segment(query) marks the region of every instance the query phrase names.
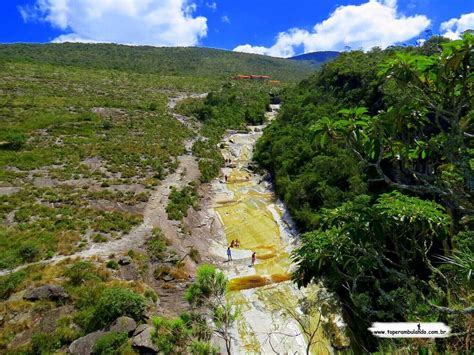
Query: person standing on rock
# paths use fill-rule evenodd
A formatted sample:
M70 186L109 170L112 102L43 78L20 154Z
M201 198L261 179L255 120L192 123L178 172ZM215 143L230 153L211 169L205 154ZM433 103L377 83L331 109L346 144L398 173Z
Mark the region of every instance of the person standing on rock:
M232 261L232 257L230 245L227 249L227 253L228 261Z
M256 252L253 252L251 258L251 264L253 267L256 261Z

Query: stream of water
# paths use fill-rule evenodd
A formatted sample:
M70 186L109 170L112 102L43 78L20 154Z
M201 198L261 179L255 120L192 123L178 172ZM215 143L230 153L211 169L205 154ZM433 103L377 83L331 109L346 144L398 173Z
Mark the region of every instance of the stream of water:
M211 249L215 255L225 256L227 246L234 240L240 240L240 247L232 249L232 260L226 263L222 270L229 279L230 292L229 299L240 310L240 316L233 330L234 339L232 352L238 354L260 353L265 354L305 354L309 347L312 354L334 354L334 337L338 343L347 342L338 329L343 326L338 316L321 311L325 309L317 299L325 291L316 285L306 289L298 289L290 279L292 264L290 255L298 241L297 235L283 204L277 201L270 182L264 181L262 176L249 170L253 149L265 126L249 126L249 132L242 133L238 132L228 134L222 142L222 154L226 160L226 166L223 170L223 178L213 182L214 210L222 226L223 234L221 242L216 242ZM270 122L275 116L279 106L272 106L273 110L267 117ZM330 339L327 335L329 323L333 325L335 335ZM257 262L251 266L251 252L256 252ZM313 306L304 310L304 301L313 302Z

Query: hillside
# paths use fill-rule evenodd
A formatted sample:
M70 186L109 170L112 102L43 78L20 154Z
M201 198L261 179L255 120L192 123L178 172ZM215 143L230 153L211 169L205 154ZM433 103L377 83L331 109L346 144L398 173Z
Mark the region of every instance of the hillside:
M300 55L289 58L289 59L297 61L303 61L310 62L314 64L319 64L319 65L336 58L340 55L340 52L334 51L319 51L317 52L313 52Z
M76 66L85 68L122 70L140 73L153 73L171 76L195 76L217 78L227 77L238 74L262 74L269 75L278 80L294 82L307 77L314 71L314 67L310 63L293 61L258 55L206 48L187 47L165 48L138 46L129 46L109 44L90 44L66 43L64 44L22 44L0 45L0 60L32 62L65 66Z
M310 71L289 61L222 51L180 48L161 49L103 45L2 46L2 59L0 63L0 203L0 353L63 353L84 354L84 336L104 328L107 332L97 343L106 342L105 348L111 351L110 341L123 350L114 353L135 354L128 333L108 331L118 317L127 316L133 327L153 316L162 316L166 324L176 324L180 319L171 318L190 310L190 304L183 297L201 263L218 264L221 259L208 253L216 231L201 212L209 209L210 181L219 175L223 159L217 144L227 129L245 129L246 124L261 122L270 103L270 93L277 94L280 86L270 82L227 80L231 72L262 72L291 80ZM183 327L186 340L169 346L182 348L185 354L197 338ZM209 346L207 337L201 347Z
M265 131L257 145L254 157L259 164L271 172L276 192L283 201L302 232L301 245L294 256L298 266L293 277L302 287L322 279L327 288L338 295L344 310L344 318L359 346L355 353L398 353L422 351L428 353L464 353L470 350L472 320L473 286L470 276L473 270L474 240L473 170L474 164L473 136L474 97L472 72L474 37L466 33L461 41L446 41L440 46L436 37L419 47L376 49L368 52L356 51L344 53L326 65L312 77L287 91L280 115ZM373 322L429 322L449 323L452 333L460 335L442 339L406 340L395 342L374 337L368 330Z

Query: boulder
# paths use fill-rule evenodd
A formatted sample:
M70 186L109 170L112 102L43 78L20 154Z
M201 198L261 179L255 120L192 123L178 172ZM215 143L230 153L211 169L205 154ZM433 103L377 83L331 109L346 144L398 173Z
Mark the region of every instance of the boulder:
M43 300L50 300L54 301L61 300L68 298L69 296L65 290L62 286L54 285L45 285L26 291L23 297L26 300L32 301Z
M137 328L132 339L132 347L136 350L141 354L157 354L159 350L157 346L153 343L152 336L155 330L152 326L144 324L137 327Z
M93 348L97 341L101 337L107 333L103 331L96 331L85 336L77 339L69 345L69 353L73 355L88 355L92 353Z
M118 318L117 319L112 325L110 328L110 331L120 332L124 332L130 335L134 332L137 327L137 325L136 321L132 318L124 316Z
M120 258L118 262L121 265L128 265L132 263L132 261L131 257L127 256L123 256L125 257Z
M138 281L142 279L141 275L138 269L132 264L128 264L130 265L124 265L120 268L120 272L121 278L127 281Z

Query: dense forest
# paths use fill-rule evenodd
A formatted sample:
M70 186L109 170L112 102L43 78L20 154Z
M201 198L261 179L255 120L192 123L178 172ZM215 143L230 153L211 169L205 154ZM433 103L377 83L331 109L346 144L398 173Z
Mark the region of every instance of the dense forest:
M284 104L278 119L267 129L257 145L255 160L271 172L277 194L283 199L303 234L301 244L294 255L297 267L293 278L301 286L322 278L327 288L339 296L345 318L359 351L392 351L396 348L408 351L468 352L472 344L473 316L473 292L474 244L473 223L474 115L473 34L466 33L462 40L450 41L434 36L421 47L374 49L369 52L354 51L342 54L317 73L284 94ZM449 324L454 335L447 339L410 341L404 340L388 341L373 337L367 330L374 321L441 321Z
M57 66L76 66L81 68L116 70L150 74L159 74L169 76L197 76L211 78L225 78L238 74L263 74L271 76L276 80L291 81L296 82L309 76L326 58L318 62L300 61L295 61L252 54L240 53L208 48L183 47L169 48L164 48L137 46L132 47L128 46L109 44L92 44L67 43L63 44L26 44L0 45L0 62L7 61L49 64Z

